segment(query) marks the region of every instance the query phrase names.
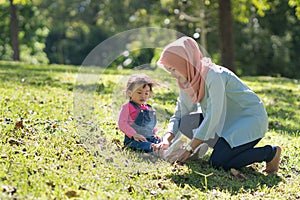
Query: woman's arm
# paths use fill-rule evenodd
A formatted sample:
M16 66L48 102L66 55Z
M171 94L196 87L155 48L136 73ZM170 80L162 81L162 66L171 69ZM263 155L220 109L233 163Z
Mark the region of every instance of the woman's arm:
M179 129L180 122L182 117L192 112L196 112L198 108L197 105L198 104L195 104L191 101L189 96L181 90L178 98L173 116L170 118L168 126L166 132L169 132L174 134L175 135L176 135Z
M214 74L206 80L207 88L208 89L204 92L208 92L208 97L206 100L206 107L204 111L205 112L204 119L198 128L193 130L194 137L200 140L206 140L214 138L216 133L220 133L222 130L225 121L226 109L226 93L225 84L222 79L220 74L214 72Z

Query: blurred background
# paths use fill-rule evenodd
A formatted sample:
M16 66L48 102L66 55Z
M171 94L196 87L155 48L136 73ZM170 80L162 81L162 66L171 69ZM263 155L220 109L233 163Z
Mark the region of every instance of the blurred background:
M247 76L257 75L280 76L291 78L300 78L300 0L162 0L35 0L0 0L0 60L15 61L20 61L33 64L55 64L80 65L93 48L109 37L127 30L144 27L158 27L172 29L194 38L210 55L215 63L226 66L240 75ZM150 62L159 56L155 49L141 49L122 55L108 67L115 68L121 67L128 68Z

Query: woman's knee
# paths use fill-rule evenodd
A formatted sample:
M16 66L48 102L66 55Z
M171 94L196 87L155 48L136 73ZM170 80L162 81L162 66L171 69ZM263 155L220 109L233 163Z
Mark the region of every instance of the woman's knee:
M210 165L215 168L219 168L222 167L222 162L218 159L214 158L216 157L211 156L209 162Z
M193 129L198 128L201 123L201 122L203 119L203 117L201 113L191 113L193 114L189 114L182 117L180 121L179 130L190 139L193 138Z
M209 163L212 167L217 169L222 168L225 170L228 170L228 165L227 167L228 160L226 160L223 158L221 157L223 156L216 156L212 155L210 158Z
M227 171L231 168L225 164L221 162L217 162L211 161L210 164L213 168L218 169L222 169L226 171Z

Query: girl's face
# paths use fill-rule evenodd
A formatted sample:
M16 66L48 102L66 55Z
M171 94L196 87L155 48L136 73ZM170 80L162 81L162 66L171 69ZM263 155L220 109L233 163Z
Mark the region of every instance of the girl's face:
M165 68L169 73L170 71L171 76L175 78L184 85L188 83L187 82L186 78L175 69L176 68L170 67L165 67Z
M140 86L138 87L133 90L134 91L129 90L128 93L129 96L133 102L139 105L145 104L148 101L150 93L150 89L149 85L144 86L146 87Z

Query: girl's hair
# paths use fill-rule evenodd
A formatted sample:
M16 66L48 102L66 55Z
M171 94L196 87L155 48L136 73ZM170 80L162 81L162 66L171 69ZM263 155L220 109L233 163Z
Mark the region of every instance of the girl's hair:
M144 74L134 74L129 77L126 88L126 93L128 93L128 91L133 91L137 88L142 86L143 88L147 86L147 84L150 88L150 93L152 96L153 92L152 87L157 85L159 84L148 76Z

